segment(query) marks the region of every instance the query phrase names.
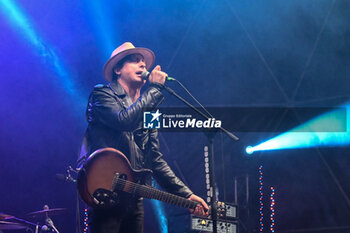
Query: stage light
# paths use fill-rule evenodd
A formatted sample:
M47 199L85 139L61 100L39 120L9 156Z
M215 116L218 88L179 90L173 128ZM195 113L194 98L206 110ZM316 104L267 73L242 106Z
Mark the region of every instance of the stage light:
M252 146L248 146L247 148L246 146L246 153L248 154L252 154L254 151Z
M270 230L271 232L275 232L274 227L275 229L275 191L274 187L270 187L271 190L270 199L271 202L270 207L271 212L270 217L271 224L270 225Z
M32 26L30 25L29 20L24 14L20 8L20 7L10 0L2 0L0 3L2 14L5 15L9 22L18 29L19 29L18 32L22 34L26 37L28 41L32 43L35 46L39 48L43 51L44 47L42 42L35 32Z
M263 193L263 173L262 169L263 167L261 164L259 167L259 196L260 194L259 200L259 204L260 206L259 211L260 217L259 222L260 228L260 232L263 232L264 230L263 224L264 216L263 211L264 207L263 198L264 198Z
M158 220L160 231L162 233L168 233L168 229L167 218L166 218L164 210L163 205L160 201L156 200L151 200L151 202L155 210L156 216Z
M86 207L84 210L84 224L83 222L84 226L84 231L83 229L84 233L87 232L88 232L88 210Z
M92 25L95 32L95 36L98 38L99 42L98 44L102 46L103 55L103 59L107 60L110 56L112 52L115 48L115 45L119 44L120 41L117 40L114 35L118 31L111 25L112 19L116 17L110 16L110 9L109 5L102 1L93 0L95 1L88 1L88 9L90 16L90 25Z
M150 200L150 201L157 219L158 220L159 228L161 233L168 233L168 224L164 209L164 207L163 203L157 200L153 199ZM152 179L152 186L158 189L161 187Z
M60 79L59 84L63 86L65 91L66 91L79 103L84 103L85 101L79 93L76 88L70 76L68 71L59 57L52 47L41 38L31 22L30 18L26 16L22 9L14 2L10 0L2 0L0 3L0 9L2 13L14 29L25 38L25 40L31 44L39 55L44 58L47 63L51 65Z
M349 106L345 106L321 115L291 130L259 144L255 146L250 146L246 147L247 154L251 154L256 151L277 150L285 149L304 148L327 146L337 146L350 144L350 134L349 125L346 123L350 120L349 113Z

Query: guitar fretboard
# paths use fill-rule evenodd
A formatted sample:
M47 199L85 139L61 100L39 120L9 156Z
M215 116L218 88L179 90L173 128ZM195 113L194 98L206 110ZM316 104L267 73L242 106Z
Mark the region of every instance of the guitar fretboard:
M116 190L123 191L139 196L150 199L155 199L169 204L176 205L182 207L191 209L195 209L195 208L199 203L189 200L185 198L174 195L145 185L142 185L132 182L119 178L117 181Z

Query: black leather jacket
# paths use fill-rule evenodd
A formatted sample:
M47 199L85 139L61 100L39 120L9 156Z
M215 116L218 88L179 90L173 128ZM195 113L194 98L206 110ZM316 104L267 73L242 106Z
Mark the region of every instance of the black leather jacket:
M102 148L111 147L119 150L128 157L133 168L138 169L147 168L153 170L153 176L161 186L169 192L185 197L189 197L193 192L179 180L163 158L159 148L158 130L152 129L142 129L142 123L143 111L146 109L151 110L158 107L164 98L161 92L162 86L159 84L150 84L149 88L143 92L140 98L133 104L131 99L117 81L115 81L107 85L96 85L90 96L86 114L89 125L85 133L80 154L78 161L78 167L82 167L87 157L96 150Z

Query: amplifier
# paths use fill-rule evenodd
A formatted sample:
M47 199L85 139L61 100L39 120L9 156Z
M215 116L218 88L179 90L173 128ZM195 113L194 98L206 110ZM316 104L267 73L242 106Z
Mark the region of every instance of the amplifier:
M237 213L237 205L231 204L230 203L218 202L217 207L217 214L219 219L223 219L230 218L236 219L238 218Z
M194 230L204 231L208 232L212 232L213 230L213 221L209 219L205 218L198 217L191 215L191 229ZM229 221L224 221L221 220L217 221L217 232L220 233L237 233L238 231L238 224L237 222Z

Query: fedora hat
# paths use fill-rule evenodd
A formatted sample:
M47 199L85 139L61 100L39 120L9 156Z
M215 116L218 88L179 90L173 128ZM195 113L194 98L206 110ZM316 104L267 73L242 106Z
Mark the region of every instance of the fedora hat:
M113 70L116 64L128 55L133 54L141 54L143 57L146 64L146 68L147 70L151 68L154 62L155 58L155 57L154 53L150 50L146 48L136 48L133 44L129 42L125 42L113 51L109 59L104 66L103 73L104 78L108 81L111 82L113 77Z

